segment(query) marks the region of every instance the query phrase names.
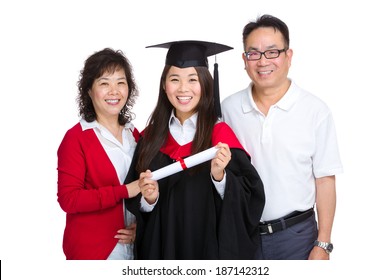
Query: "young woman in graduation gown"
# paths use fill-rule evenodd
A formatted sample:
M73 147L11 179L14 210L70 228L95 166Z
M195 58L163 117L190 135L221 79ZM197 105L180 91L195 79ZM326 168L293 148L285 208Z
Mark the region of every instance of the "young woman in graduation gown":
M141 192L137 197L126 200L128 209L137 216L136 254L138 259L252 259L259 243L258 225L265 201L262 181L250 161L250 157L245 151L228 125L218 120L219 97L217 103L213 91L213 79L207 67L207 56L212 54L203 51L214 44L205 42L187 41L161 46L169 48L166 64L161 77L159 94L157 104L139 141L126 181L132 181L139 178ZM214 159L156 181L151 179L151 172L207 149L216 145L219 149ZM191 62L183 65L182 60ZM201 49L199 56L197 48Z

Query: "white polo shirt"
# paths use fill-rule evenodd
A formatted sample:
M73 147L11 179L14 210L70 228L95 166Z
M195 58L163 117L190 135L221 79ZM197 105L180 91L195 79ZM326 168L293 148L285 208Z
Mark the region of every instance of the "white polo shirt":
M226 98L222 103L222 112L224 121L231 126L243 146L251 156L252 162L261 177L265 188L266 202L261 221L268 221L282 217L294 211L303 211L315 206L315 178L334 175L341 173L343 169L339 154L335 128L331 112L325 103L310 93L300 88L293 82L282 99L270 108L267 116L260 112L252 98L252 83L245 89Z

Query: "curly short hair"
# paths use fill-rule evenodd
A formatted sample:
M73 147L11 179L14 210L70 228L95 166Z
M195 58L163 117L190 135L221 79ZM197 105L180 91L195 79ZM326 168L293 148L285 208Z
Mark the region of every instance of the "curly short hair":
M79 110L79 115L89 122L95 121L97 117L92 101L89 95L89 91L92 87L94 81L106 72L113 73L119 69L123 69L125 73L128 86L128 91L129 93L127 99L126 104L122 109L119 115L119 124L123 125L135 118L135 114L131 111L135 103L136 98L138 95L138 89L134 77L132 67L130 63L121 50L114 50L110 48L106 48L97 52L96 52L85 60L84 68L80 71L80 75L78 83L78 94L77 99Z

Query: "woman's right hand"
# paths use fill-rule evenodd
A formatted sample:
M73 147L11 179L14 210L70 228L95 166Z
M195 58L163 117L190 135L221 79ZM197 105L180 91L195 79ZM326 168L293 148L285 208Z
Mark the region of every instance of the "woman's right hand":
M128 184L126 184L127 189L129 197L130 198L137 196L140 192L139 184L139 180L135 180L137 181L134 181Z
M152 175L151 171L147 169L147 171L141 173L138 182L140 190L142 194L146 201L150 204L154 204L156 201L158 197L159 193L159 189L158 182L155 180L151 179Z

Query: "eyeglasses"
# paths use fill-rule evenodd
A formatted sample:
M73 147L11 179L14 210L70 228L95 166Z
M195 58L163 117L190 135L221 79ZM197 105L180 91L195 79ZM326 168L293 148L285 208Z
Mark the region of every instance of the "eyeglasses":
M281 55L279 54L286 51L286 49L270 49L272 50L267 50L263 52L258 51L254 51L244 52L245 55L248 61L252 61L259 60L261 59L262 55L264 55L266 59L272 59L277 58Z

